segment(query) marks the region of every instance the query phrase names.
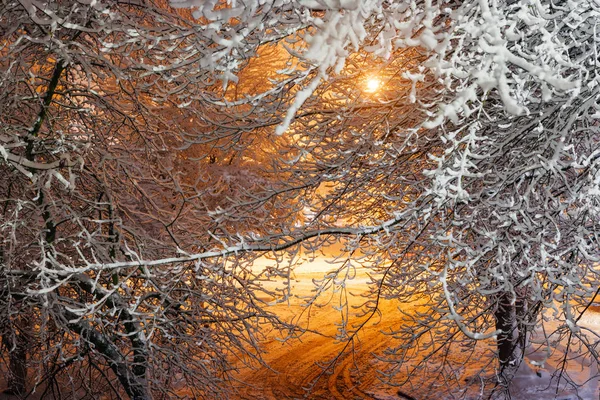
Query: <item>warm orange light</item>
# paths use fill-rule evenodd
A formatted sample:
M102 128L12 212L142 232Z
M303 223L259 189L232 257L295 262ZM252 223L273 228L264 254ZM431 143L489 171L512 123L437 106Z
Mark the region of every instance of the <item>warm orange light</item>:
M368 79L366 83L366 91L372 93L378 90L381 85L381 81L377 78L376 77L372 77Z

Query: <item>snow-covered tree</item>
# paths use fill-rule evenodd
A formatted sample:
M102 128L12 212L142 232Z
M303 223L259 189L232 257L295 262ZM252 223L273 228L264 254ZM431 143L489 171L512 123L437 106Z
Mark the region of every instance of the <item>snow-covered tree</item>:
M377 313L380 299L397 300L401 316L391 337L386 374L413 382L415 376L460 376L472 358L452 358L450 349L458 345L472 353L491 343L494 350L479 357L481 374L496 372L498 385L482 389L504 395L526 350L541 346L557 368L556 384L569 383L569 362L598 364L598 335L579 323L598 292L599 161L596 3L583 0L564 2L508 1L386 1L380 0L172 1L179 13L160 2L5 1L0 8L2 116L1 148L2 272L3 337L15 391L22 391L26 365L39 364L37 382L54 391L54 382L80 373L78 391L123 390L132 398L149 398L154 392L170 397L183 383L200 397L221 389L231 354L255 357L259 321L279 322L263 307L261 279L289 276L289 264L260 271L251 268L252 259L268 251L315 251L342 237L348 254L343 264L319 284L317 296L329 287L340 291L356 267L371 270L372 286L356 318L343 302L339 339L350 341ZM366 81L377 76L381 88L368 90ZM290 288L266 296L285 300Z
M269 177L258 165L269 145L242 134L230 121L241 121L242 110L223 110L224 94L218 79L222 72L215 65L220 46L213 35L192 22L188 12L172 10L165 2L6 1L0 2L0 121L0 296L2 346L10 391L22 395L32 390L47 396L80 398L101 395L142 399L173 396L185 389L198 398L223 392L233 357L249 363L256 359L260 325L279 322L262 306L276 296L260 286L265 274L251 270L249 261L258 255L222 252L227 236L251 228L256 234L279 223L281 205L266 200L252 206L255 194L265 190ZM248 205L234 217L218 219L211 212ZM227 63L244 63L244 53L227 58ZM207 257L191 259L186 255L207 252Z
M300 59L296 69L309 73L275 132L295 138L280 168L299 180L296 188L312 188L313 196L307 198L308 222L286 233L301 240L316 233L351 237L347 241L349 260L322 284L343 287L343 277L358 264L369 267L377 273L363 311L369 315L376 313L379 298L397 299L402 304L426 299L428 312L401 310L406 313L393 335L398 341L386 357L392 364L390 375L409 367L410 374L459 374L471 360L442 357L453 345L474 350L478 343L496 340L497 351L481 371L497 371L495 393L506 396L510 381L527 350L544 348L547 355L536 365L554 364L556 385L579 385L569 377L569 364L590 366L592 372L598 367L598 334L579 324L598 294L599 119L597 4L586 0L569 2L489 1L313 1L243 2L214 3L189 1L175 4L195 7L195 17L208 19L224 33L238 26L230 18L248 21L247 31L282 31L303 25L288 41L289 52ZM369 95L362 83L371 73L383 81L383 88ZM342 337L353 338L353 328L343 324ZM232 52L245 41L230 41Z

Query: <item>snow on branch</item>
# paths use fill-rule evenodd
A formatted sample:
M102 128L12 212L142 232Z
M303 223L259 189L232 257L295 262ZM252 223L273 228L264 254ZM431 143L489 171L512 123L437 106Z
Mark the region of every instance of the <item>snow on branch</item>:
M139 267L147 268L165 265L173 265L183 263L196 262L209 259L216 259L239 255L246 253L254 253L277 252L288 249L298 244L314 238L328 236L355 236L360 237L385 232L389 233L401 220L400 218L393 218L379 225L353 228L334 228L311 231L301 231L296 234L292 233L247 239L242 240L239 245L227 246L220 250L215 250L178 257L161 258L144 260L108 262L107 263L89 262L84 266L68 266L64 261L60 261L50 255L47 256L50 264L57 265L57 269L44 268L44 275L69 276L90 271L108 271ZM84 259L83 252L79 251L80 256ZM17 275L22 272L14 271ZM42 291L47 292L47 288Z
M586 0L569 2L554 8L539 2L528 4L517 2L507 5L487 0L470 0L458 4L448 1L313 1L288 0L283 2L268 1L259 7L252 1L223 2L183 1L174 0L172 4L177 7L193 7L195 17L211 21L208 25L226 53L233 53L242 46L247 46L250 32L258 42L267 41L271 31L295 25L303 41L294 47L294 55L316 68L318 72L297 94L277 132L284 133L300 107L315 90L319 82L342 70L350 53L362 49L384 58L391 57L396 50L408 47L418 47L429 56L423 65L444 85L444 94L435 101L440 109L424 124L428 129L438 126L449 119L453 122L468 116L479 109L491 91L496 92L506 113L517 116L530 111L528 93L540 91L544 100L554 97L574 98L579 93L583 69L574 54L575 37L588 30L597 11L589 8ZM243 36L230 37L238 19L244 21Z

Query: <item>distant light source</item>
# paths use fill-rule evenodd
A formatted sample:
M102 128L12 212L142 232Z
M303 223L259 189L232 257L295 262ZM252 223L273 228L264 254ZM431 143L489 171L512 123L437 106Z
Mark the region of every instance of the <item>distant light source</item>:
M381 84L381 82L378 78L374 77L372 77L367 79L366 84L366 91L372 93L376 91L380 88Z

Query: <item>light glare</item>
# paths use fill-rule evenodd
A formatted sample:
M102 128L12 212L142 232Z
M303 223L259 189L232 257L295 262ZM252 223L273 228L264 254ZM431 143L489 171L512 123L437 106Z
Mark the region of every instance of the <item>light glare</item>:
M378 78L372 77L368 79L366 83L366 91L371 93L377 91L381 85L381 81Z

